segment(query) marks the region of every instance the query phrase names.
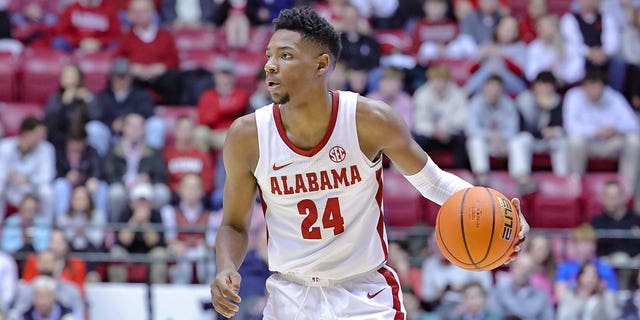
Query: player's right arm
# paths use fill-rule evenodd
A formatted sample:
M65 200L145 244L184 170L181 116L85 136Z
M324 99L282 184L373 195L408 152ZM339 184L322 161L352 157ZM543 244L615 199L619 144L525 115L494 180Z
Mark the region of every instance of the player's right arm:
M257 183L253 174L258 158L258 142L255 116L251 114L237 119L232 125L228 131L223 151L223 157L226 174L223 197L223 216L216 240L216 264L218 272L214 281L210 287L213 305L216 311L228 318L232 317L238 310L237 304L241 299L237 294L239 290L241 278L237 271L246 255L248 240L248 233L250 225L250 214L254 200Z

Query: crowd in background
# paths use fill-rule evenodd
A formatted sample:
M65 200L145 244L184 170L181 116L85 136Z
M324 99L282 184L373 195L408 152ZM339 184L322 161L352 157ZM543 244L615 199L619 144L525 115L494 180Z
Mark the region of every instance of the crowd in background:
M560 13L551 13L546 0L530 0L519 14L506 0L330 0L326 1L260 0L0 0L0 51L51 50L86 53L109 52L113 55L106 87L94 93L86 87L84 71L75 63L63 66L57 87L43 106L43 117L29 116L21 121L18 135L0 139L0 319L82 319L87 317L83 296L85 282L209 283L215 274L213 246L221 215L224 175L220 154L226 131L235 119L271 102L259 69L251 89L236 84L237 64L221 57L208 69L182 70L173 29L222 28L228 52L240 52L251 44L251 28L267 28L282 8L309 4L340 31L343 50L330 79L331 89L351 90L385 102L401 114L419 145L429 152L452 153L452 168L470 168L476 184L486 185L492 158L508 158L508 173L517 183L519 193L525 195L538 189L532 175L533 154L549 153L552 173L562 176L585 174L590 156L616 159L621 179L607 182L599 197L604 209L587 225L576 228L567 241L534 234L525 253L509 266L494 272L467 272L446 262L431 239L393 241L389 263L399 272L409 319L640 319L640 275L623 267L640 259L638 240L597 239L596 230L616 229L640 230L640 216L627 205L624 190L639 190L640 124L640 2L633 0L575 0ZM251 248L240 271L244 280L240 293L244 301L237 319L257 319L264 304L264 282L269 275L266 262L264 225L258 221L252 235ZM185 105L195 116L179 116L171 128L155 111L156 105ZM404 34L410 43L405 45L379 36L381 30ZM116 263L101 263L75 254L108 254ZM126 263L126 259L139 253L151 258L152 263ZM467 75L460 79L458 66L465 64Z

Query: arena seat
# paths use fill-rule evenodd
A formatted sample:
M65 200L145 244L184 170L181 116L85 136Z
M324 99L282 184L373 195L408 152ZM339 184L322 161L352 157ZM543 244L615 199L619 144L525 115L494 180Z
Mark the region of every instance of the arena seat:
M410 35L405 31L401 29L390 29L388 30L374 30L374 36L380 45L382 50L383 54L389 54L398 51L405 53L410 51L412 47L412 40Z
M95 93L104 89L108 79L114 52L102 51L97 53L87 54L77 54L75 57L75 61L80 67L84 74L85 84L90 91Z
M30 103L8 102L6 103L0 103L0 124L2 127L4 132L4 136L14 136L18 134L21 123L24 118L31 115L42 116L44 112L42 104Z
M262 26L255 26L251 27L249 37L249 42L247 46L244 50L251 52L259 53L260 55L264 56L265 49L270 39L272 32L270 27Z
M386 169L383 174L384 184L383 201L385 216L385 220L388 226L405 226L403 227L413 226L420 222L420 218L422 213L420 202L421 195L406 179L402 174L392 169Z
M185 51L179 52L180 60L180 70L191 70L200 67L204 68L211 71L212 70L216 60L220 54L210 51L206 51L195 50L191 51Z
M547 3L548 10L550 13L554 13L560 16L560 17L565 13L569 12L571 8L571 5L572 1L562 0L548 0Z
M175 125L178 118L184 116L189 116L196 120L197 116L197 109L192 106L156 106L154 109L155 115L163 119L166 128L165 145L169 145L173 143L175 136Z
M435 226L437 215L441 206L425 198L420 195L420 201L422 209L423 215L423 222L430 226ZM447 169L445 170L473 184L474 178L473 174L469 170L463 169Z
M616 181L620 181L623 187L627 203L631 208L633 201L633 195L631 186L615 172L600 172L596 173L588 173L582 177L582 200L584 216L584 221L589 222L592 217L602 212L603 208L600 199L600 194L606 182L614 180Z
M247 52L237 52L229 58L235 63L236 67L235 71L236 83L237 86L251 92L256 88L256 76L260 70L262 70L265 63L264 53L251 52L245 51Z
M178 28L172 29L178 51L192 51L196 50L203 51L210 51L214 49L216 42L216 37L214 33L214 29L211 27L202 27L198 28Z
M531 226L543 228L568 228L577 226L582 221L581 216L580 198L581 192L581 183L579 178L573 177L564 177L556 176L549 172L536 172L533 177L538 186L538 191L535 195L532 206L533 215L529 222Z
M17 95L17 83L18 67L19 57L8 52L0 52L0 83L4 84L0 88L0 101L14 101Z
M488 176L488 187L492 188L499 191L505 195L509 199L520 196L517 183L506 171L491 171Z
M20 93L22 98L21 101L30 102L45 103L50 94L58 88L60 73L65 64L69 63L71 60L68 55L60 51L40 49L36 50L32 49L25 51L21 60L22 81Z

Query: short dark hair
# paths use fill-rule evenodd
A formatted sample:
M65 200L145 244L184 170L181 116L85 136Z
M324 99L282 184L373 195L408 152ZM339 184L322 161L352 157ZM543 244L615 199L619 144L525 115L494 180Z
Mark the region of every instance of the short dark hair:
M463 285L462 290L463 292L466 291L471 288L475 287L479 288L483 295L484 296L486 297L487 292L480 282L475 280L472 280L467 282Z
M277 18L273 22L275 26L275 30L288 30L297 32L301 34L303 40L313 42L320 45L325 49L329 51L330 55L334 57L334 62L338 60L341 52L341 43L339 34L328 22L309 7L302 7L282 10Z
M493 82L493 81L497 82L501 85L505 84L504 83L504 80L498 75L496 74L492 74L488 76L484 82L484 84L488 84L489 82Z
M70 127L68 131L67 138L68 140L72 140L76 141L81 140L86 140L88 135L85 128L82 124L78 123L73 123Z
M583 82L601 82L602 84L606 84L607 80L607 78L605 74L601 69L592 67L591 68L587 68L585 76L583 80Z
M25 118L21 123L19 130L20 134L28 132L30 132L41 126L44 126L44 122L41 118L31 115Z
M544 71L539 73L536 77L534 81L535 82L545 83L553 85L555 88L557 81L557 80L553 73L548 71Z

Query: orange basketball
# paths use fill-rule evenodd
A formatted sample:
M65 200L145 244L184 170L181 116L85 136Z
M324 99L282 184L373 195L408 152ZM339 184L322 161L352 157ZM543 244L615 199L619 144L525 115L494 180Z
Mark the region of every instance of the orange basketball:
M503 194L493 189L485 187L472 187L457 192L445 201L438 212L435 231L438 245L442 253L449 261L463 269L480 271L494 269L506 263L514 251L515 247L519 240L518 236L521 226L517 211Z

